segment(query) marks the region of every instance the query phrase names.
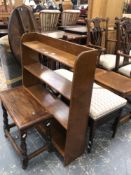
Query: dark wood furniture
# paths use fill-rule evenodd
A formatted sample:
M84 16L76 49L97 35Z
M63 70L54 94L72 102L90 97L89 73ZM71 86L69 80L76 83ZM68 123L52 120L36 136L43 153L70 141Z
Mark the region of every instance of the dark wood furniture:
M23 84L26 89L39 103L45 107L48 112L52 114L54 118L54 122L52 130L52 142L55 147L64 158L64 164L66 165L79 156L84 152L86 141L86 137L88 122L88 115L90 103L92 85L93 83L93 78L95 70L96 58L97 53L96 51L86 47L59 40L38 34L33 34L33 33L24 36L22 40L22 47L23 69ZM44 66L42 66L38 63L39 57L39 53L47 56L62 63L64 62L65 64L70 65L70 61L72 61L74 69L74 73L73 84L53 71ZM42 81L50 87L54 89L66 98L70 100L70 105L69 107L63 102L58 98L52 96L47 89L42 86L41 81Z
M93 145L93 141L95 134L95 132L98 126L104 124L110 120L114 120L113 127L112 126L113 132L112 137L116 137L115 136L117 130L118 122L119 121L121 117L121 113L127 102L128 101L124 99L101 86L98 86L100 85L94 83L93 85L93 89L90 109L89 120L89 126L90 128L89 135L88 152L92 152L91 151ZM73 72L71 72L68 70L63 69L59 69L55 71L58 74L72 82ZM102 70L98 68L97 68L95 72L95 77L97 77L100 75L106 74L107 72L106 70Z
M51 140L54 146L62 156L64 159L64 164L67 165L72 161L83 153L86 145L86 138L88 122L88 117L89 109L91 98L91 94L94 76L96 63L97 51L93 49L68 42L49 37L36 33L31 33L23 36L22 41L22 54L23 76L23 87L26 94L31 96L32 99L41 106L53 116L50 129L51 129ZM44 55L67 65L72 65L74 69L74 75L72 83L60 76L56 73L45 66L41 65L39 61L40 55ZM70 105L68 106L60 97L51 92L51 88L58 92L64 97L70 100ZM42 126L43 130L45 130L44 124ZM24 104L22 108L26 108ZM14 106L12 106L13 111L14 110Z
M109 31L113 31L112 30L111 28L108 28L109 19L107 18L99 18L97 17L92 19L87 20L87 31L88 29L87 38L87 46L94 47L92 48L97 48L99 51L99 55L97 63L97 66L108 70L115 70L116 68L116 53L119 48L118 42L119 44L118 36L112 39L109 39ZM114 50L111 54L107 52L108 50L108 44L110 43L114 44ZM118 31L117 29L116 31Z
M9 21L8 30L9 41L11 50L14 56L15 56L19 63L21 63L21 51L20 47L21 41L20 42L21 37L24 33L33 32L37 32L38 30L37 22L36 21L32 11L30 10L32 9L27 6L23 5L23 6L16 7L11 14Z
M87 28L84 26L77 26L75 27L66 27L65 26L64 31L77 34L86 35L87 33Z
M75 41L79 43L82 39L86 39L87 37L87 35L85 35L75 34L63 31L57 30L59 31L47 32L41 33L47 36L52 37L58 39L62 39L67 40L72 42L76 42Z
M97 74L95 77L95 81L101 85L107 87L105 88L109 89L114 92L125 98L126 97L131 94L131 79L119 74L112 71L108 71L102 74Z
M2 102L3 115L4 127L5 136L8 137L16 151L21 156L23 169L27 168L28 162L28 161L42 152L46 150L49 150L50 146L49 136L50 138L49 131L48 133L46 132L48 139L47 143L42 147L28 155L26 142L27 134L28 136L27 131L32 127L33 127L42 122L44 123L48 130L50 124L49 120L50 120L52 116L28 93L27 92L24 88L25 87L20 87L8 90L7 90L0 93L0 97ZM17 143L16 145L15 139L11 136L10 131L10 129L14 127L17 126L19 134L20 142L20 147ZM13 123L9 124L8 121L8 114L9 114L13 121Z
M128 77L131 77L131 60L130 62L131 58L131 19L127 18L122 18L124 19L118 20L119 21L115 24L117 24L118 32L118 34L117 34L120 41L119 46L119 51L117 52L117 56L116 71L117 71L122 74ZM124 57L124 59L123 64L120 64L120 57Z
M73 34L87 35L87 27L85 26L78 25L74 26L69 26L63 27L63 30L66 32L75 33Z

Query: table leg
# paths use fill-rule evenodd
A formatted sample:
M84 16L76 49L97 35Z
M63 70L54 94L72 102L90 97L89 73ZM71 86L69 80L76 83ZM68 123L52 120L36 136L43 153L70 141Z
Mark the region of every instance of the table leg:
M2 108L3 112L3 125L4 123L3 130L4 128L5 137L7 137L6 132L9 132L10 130L8 122L8 114L6 108L5 108L3 103L1 103Z

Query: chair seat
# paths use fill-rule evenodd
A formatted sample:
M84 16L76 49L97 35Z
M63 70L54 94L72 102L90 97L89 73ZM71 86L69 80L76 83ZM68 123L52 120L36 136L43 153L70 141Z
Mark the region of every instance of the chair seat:
M65 69L59 69L55 70L55 72L62 76L70 81L72 81L73 77L73 72L70 71Z
M90 113L90 117L94 119L95 120L99 119L119 109L126 105L127 101L127 100L106 89L94 83L93 88L92 96L91 101Z
M124 66L120 68L119 68L118 72L128 77L131 77L131 64L127 64L129 65Z
M96 120L103 117L104 116L117 110L126 105L127 102L128 101L123 98L108 90L100 86L95 83L93 85L93 90L91 102L90 111L90 117L95 120ZM55 72L69 80L72 81L73 75L73 73L67 70L63 69L59 69L55 71Z
M111 70L115 68L116 62L116 55L110 54L105 54L100 56L100 60L99 64L103 67L108 70ZM124 64L123 63L124 57L122 56L120 56L120 65Z

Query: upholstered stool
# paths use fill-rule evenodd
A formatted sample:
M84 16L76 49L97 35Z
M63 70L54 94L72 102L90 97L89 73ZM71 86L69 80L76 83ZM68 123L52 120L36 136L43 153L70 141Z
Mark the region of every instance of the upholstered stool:
M23 86L19 87L4 91L0 93L0 96L2 104L4 123L4 131L5 135L11 142L13 146L17 152L21 157L22 161L22 165L23 169L27 168L28 162L28 161L42 152L50 149L50 144L51 146L50 139L50 127L51 117L52 117L31 95L25 90ZM27 132L30 128L34 127L40 123L42 123L45 125L46 135L47 136L46 143L43 147L40 148L28 155L28 152L26 144ZM20 146L16 143L9 130L15 126L17 126L20 137ZM13 123L9 124L8 123L8 114L9 114L13 121Z
M78 18L79 20L80 10L64 10L62 14L62 26L65 26L76 25Z
M102 124L111 119L115 119L114 121L113 128L113 132L112 137L114 137L116 133L118 124L120 119L122 110L125 105L126 105L127 101L127 100L106 89L101 86L100 86L95 83L94 82L92 96L91 101L90 110L90 114L89 123L90 129L89 140L88 151L91 152L92 144L93 144L93 140L95 133L96 127L101 124ZM67 70L63 69L59 69L55 71L55 72L69 80L72 81L73 75L73 73Z
M60 12L59 10L42 10L40 13L41 28L41 31L44 32L49 31L53 31L57 30L58 20L59 20Z

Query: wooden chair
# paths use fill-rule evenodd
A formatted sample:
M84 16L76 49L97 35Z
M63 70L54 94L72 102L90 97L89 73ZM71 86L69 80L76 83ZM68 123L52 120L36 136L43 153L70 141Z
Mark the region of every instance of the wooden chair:
M118 26L118 38L119 36L121 43L120 41L119 46L120 50L117 52L118 56L116 64L116 70L120 73L128 77L131 77L131 19L127 18L124 19L126 20L123 20L117 24ZM120 60L120 56L123 56L124 58L123 64L121 65L119 64Z
M108 70L112 70L115 69L116 65L116 52L118 49L118 40L109 40L108 38L108 25L109 19L97 18L93 18L95 19L87 20L88 35L87 38L87 45L95 48L99 49L100 53L99 57L98 58L98 67L101 67ZM116 50L114 54L108 54L107 51L108 41L112 42L116 42ZM120 63L118 64L122 65L124 59L125 58L121 56L120 59Z
M76 25L78 18L79 20L80 10L64 10L62 14L62 26L65 26Z
M57 30L58 22L60 14L60 11L58 10L44 10L40 12L41 29L42 32L50 31L54 31Z
M127 101L123 98L95 83L94 82L92 95L91 102L89 117L89 123L90 131L89 136L88 151L91 152L92 147L93 143L93 139L95 135L96 127L114 118L113 128L113 132L112 137L116 137L115 136L117 129L118 124L121 116L121 112ZM73 75L74 74L70 71L63 69L59 69L55 71L57 73L70 81L72 81Z

